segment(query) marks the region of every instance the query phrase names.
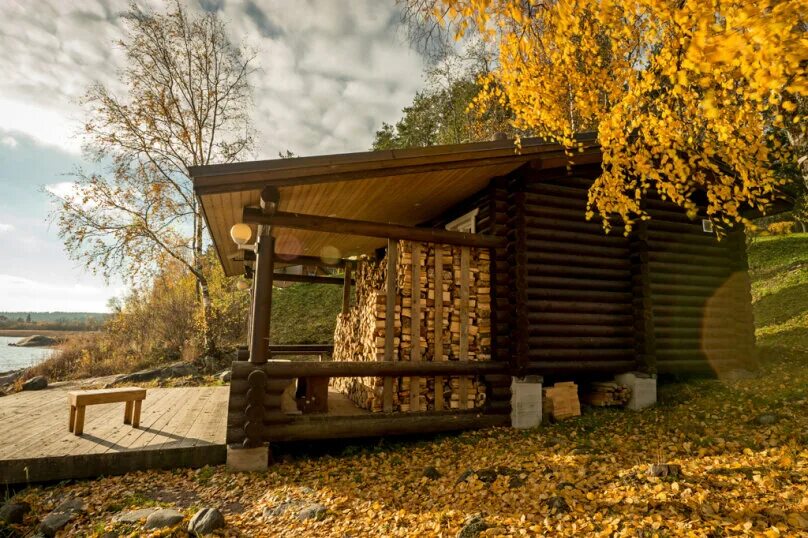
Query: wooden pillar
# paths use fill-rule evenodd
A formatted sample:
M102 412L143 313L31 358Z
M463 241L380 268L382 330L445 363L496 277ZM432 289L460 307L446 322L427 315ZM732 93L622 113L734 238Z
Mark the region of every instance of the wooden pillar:
M352 276L352 262L346 262L344 268L344 281L343 286L342 309L342 314L348 314L350 307L351 286Z
M632 308L634 327L636 361L638 370L652 374L657 372L655 331L653 315L653 304L651 292L648 235L648 221L640 221L635 226L629 241L629 255L632 284Z
M260 225L258 235L254 279L254 290L252 306L252 328L250 340L250 362L257 364L262 364L266 363L270 355L268 350L270 331L272 292L274 265L274 241L270 226ZM278 209L279 194L276 188L266 187L261 194L261 200L262 212L266 215L271 215Z
M396 271L398 254L398 244L396 240L388 238L386 278L386 299L385 322L385 351L384 358L385 362L393 362L394 358L394 347L396 283L397 277ZM385 377L383 384L383 411L388 413L393 411L393 377Z
M515 370L515 375L521 376L528 364L528 334L529 328L527 298L527 255L526 218L525 211L526 199L524 181L513 181L510 187L511 193L510 200L513 211L509 224L509 230L508 261L510 265L511 283L510 303L514 318L514 326L512 334L512 356L511 363Z

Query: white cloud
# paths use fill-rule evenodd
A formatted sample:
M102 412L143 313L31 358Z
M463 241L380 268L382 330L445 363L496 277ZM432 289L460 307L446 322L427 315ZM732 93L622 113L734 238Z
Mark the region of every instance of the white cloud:
M124 290L117 288L98 287L78 284L72 285L60 285L38 281L7 274L0 274L0 311L64 311L103 312L107 311L107 301L112 297L121 295Z
M13 149L17 147L19 145L18 144L17 140L13 137L9 135L10 136L3 136L0 140L0 144L7 146Z
M13 231L15 228L12 224L2 223L0 223L0 233L5 232Z
M46 185L45 190L60 198L70 198L78 194L77 184L74 182L67 181L65 182L60 182Z

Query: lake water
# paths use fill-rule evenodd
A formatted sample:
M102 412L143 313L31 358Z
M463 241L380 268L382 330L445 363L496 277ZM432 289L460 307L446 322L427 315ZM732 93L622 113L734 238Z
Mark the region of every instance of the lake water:
M30 366L36 364L48 356L53 351L49 348L33 347L15 347L7 345L19 341L22 337L10 337L0 336L0 373Z

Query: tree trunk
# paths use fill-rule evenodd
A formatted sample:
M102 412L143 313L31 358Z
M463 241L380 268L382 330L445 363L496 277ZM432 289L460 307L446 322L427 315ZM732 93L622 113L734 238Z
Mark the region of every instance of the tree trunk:
M194 271L197 282L198 299L202 310L202 328L201 326L202 345L201 356L213 356L217 351L217 347L214 336L212 333L210 324L211 314L211 302L209 288L207 280L204 275L202 266L203 252L203 220L199 210L198 202L194 200L194 228L193 251L193 261Z

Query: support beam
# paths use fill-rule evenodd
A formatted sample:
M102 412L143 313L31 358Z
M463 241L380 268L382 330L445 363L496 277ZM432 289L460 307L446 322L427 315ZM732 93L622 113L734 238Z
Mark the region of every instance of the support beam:
M486 248L500 247L506 245L506 239L500 237L451 231L434 228L422 228L411 226L303 214L280 212L270 215L265 214L254 208L245 207L243 211L243 222L257 224L328 233L336 233L383 238Z
M253 325L250 340L250 362L256 364L264 364L269 358L268 348L270 329L273 277L274 275L274 249L275 243L269 226L259 226L259 235L257 239L257 247L255 269L255 278L251 320ZM262 215L271 216L277 207L279 195L277 189L266 187L261 194Z
M273 280L277 281L288 282L305 283L324 284L343 285L345 281L342 277L334 277L315 275L300 275L281 273L273 273Z
M388 239L386 279L385 339L384 363L393 363L394 359L393 355L394 351L394 331L396 288L397 277L396 270L398 258L398 242L392 239ZM393 411L393 378L388 376L383 379L383 411L389 413Z
M346 314L349 312L351 299L350 298L351 294L352 278L351 271L352 273L352 264L347 263L344 268L343 288L342 307L342 314Z

